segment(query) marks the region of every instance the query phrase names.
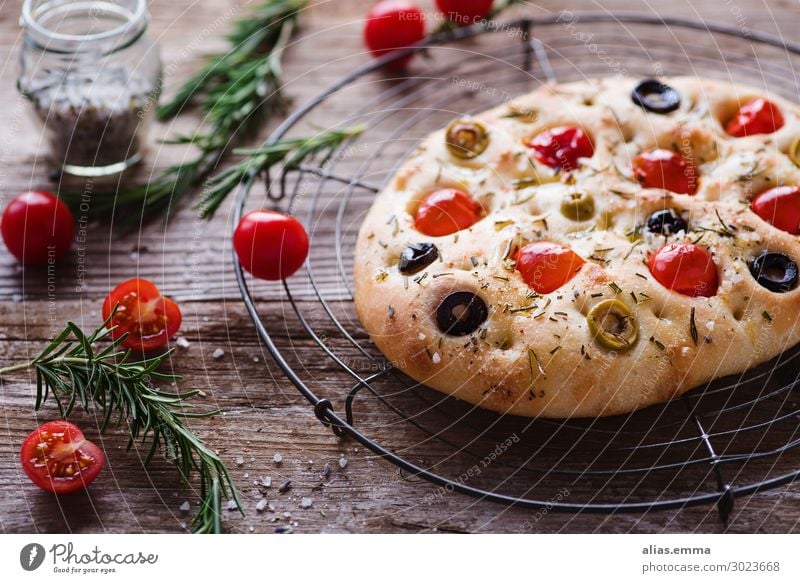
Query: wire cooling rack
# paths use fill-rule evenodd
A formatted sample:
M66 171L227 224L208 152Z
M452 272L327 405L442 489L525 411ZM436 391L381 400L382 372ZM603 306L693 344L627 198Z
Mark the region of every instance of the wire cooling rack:
M744 29L681 19L664 19L630 13L562 13L557 16L455 30L353 72L294 113L269 140L316 132L315 119L342 119L341 126L363 123L369 129L324 158L267 178L264 193L258 176L252 176L239 193L235 224L250 203L271 201L275 208L297 214L311 232L311 252L305 269L280 285L254 281L244 274L235 256L237 280L246 306L264 343L285 375L310 402L317 417L338 436L348 436L399 467L409 479L422 478L441 486L424 497L431 504L455 491L508 505L555 510L611 513L716 504L722 520L726 522L737 498L792 482L800 476L798 388L798 350L789 351L773 361L740 376L710 383L666 404L618 417L586 420L527 419L485 411L421 386L392 366L372 344L355 315L352 300L352 271L357 231L376 194L422 137L459 115L481 111L546 82L560 82L620 74L643 77L662 75L695 75L746 82L797 100L800 45ZM421 53L410 76L387 74L382 65L416 51ZM259 310L269 303L283 308L282 321L264 321Z

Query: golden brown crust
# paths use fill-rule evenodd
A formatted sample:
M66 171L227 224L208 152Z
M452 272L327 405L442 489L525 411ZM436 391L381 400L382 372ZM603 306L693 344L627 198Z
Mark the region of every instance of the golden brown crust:
M800 171L786 154L794 137L800 135L799 108L779 97L744 87L690 77L665 80L682 94L682 108L670 115L651 115L632 103L629 95L638 80L619 78L541 88L476 117L489 128L491 139L488 149L472 161L457 160L445 149L442 130L433 133L403 165L376 200L360 230L356 253L355 292L357 313L375 343L395 366L426 385L488 409L521 415L563 418L619 414L664 401L719 376L742 372L773 357L799 341L800 289L777 295L756 284L747 265L762 250L780 251L800 260L799 238L772 227L749 210L749 200L768 187L800 184ZM670 236L668 242L697 241L711 252L719 270L720 290L711 298L692 298L669 291L654 280L645 264L647 256L663 244L666 238L645 232L635 235L652 212L664 208L666 202L687 217L691 232ZM512 248L537 239L567 244L588 261L572 281L558 291L535 298L505 255ZM427 192L449 186L465 189L480 201L489 214L469 229L446 237L426 237L412 227L416 204ZM644 188L630 178L630 159L655 146L676 150L695 161L700 177L695 197ZM571 175L561 175L531 159L522 141L550 126L579 125L592 136L596 154ZM639 338L632 350L621 354L604 349L591 338L585 317L593 305L612 296L632 309L639 327ZM478 332L464 337L443 336L435 324L435 310L443 296L458 289L478 293L489 308L489 318ZM745 100L765 95L781 107L786 125L774 134L734 139L721 126ZM413 277L404 276L396 269L399 256L407 242L433 241L441 258ZM573 222L558 212L562 198L577 190L593 194L597 211L590 221ZM518 180L534 180L537 185L519 188ZM696 345L691 331L692 310L698 339Z

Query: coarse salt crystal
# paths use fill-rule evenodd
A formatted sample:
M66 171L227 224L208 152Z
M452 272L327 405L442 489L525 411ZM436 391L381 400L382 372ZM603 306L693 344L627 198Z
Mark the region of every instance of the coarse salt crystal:
M244 463L244 458L241 456L237 456L235 460L236 465L238 466L242 466Z
M185 337L179 336L176 340L176 345L184 349L189 347L190 343Z
M437 352L433 354L432 359L433 363L435 364L439 364L441 361L441 357L439 353Z
M229 500L226 505L226 509L230 511L237 510L238 506L235 500Z
M681 348L681 351L683 356L687 356L690 352L690 348L685 346Z
M426 335L423 333L419 333L418 337L420 341L421 340L425 340L426 339Z
M346 458L343 457L339 459L339 464L340 468L344 469L348 464L348 462Z
M217 348L212 354L212 357L217 360L222 358L224 356L225 352L221 348Z
M706 326L709 331L713 331L715 326L715 322L710 320L707 323L706 321Z
M187 501L185 501L180 505L179 510L183 513L187 513L190 511L191 507L190 503Z
M281 454L280 453L276 453L273 457L273 459L274 463L279 464L282 462L283 458Z
M307 497L303 497L300 504L301 508L308 508L312 506L313 505L313 501L311 498Z
M260 513L264 511L267 507L267 500L263 498L256 504L256 511Z
M265 487L270 487L271 485L271 477L263 477L261 480L261 484Z

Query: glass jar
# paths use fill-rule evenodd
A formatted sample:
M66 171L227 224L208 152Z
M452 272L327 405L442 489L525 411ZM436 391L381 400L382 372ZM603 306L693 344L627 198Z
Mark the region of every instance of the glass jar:
M54 161L63 172L80 176L105 176L119 173L141 160L146 136L161 88L161 63L157 45L146 36L149 16L145 0L24 0L21 21L24 33L18 89L31 103L33 114L40 124Z

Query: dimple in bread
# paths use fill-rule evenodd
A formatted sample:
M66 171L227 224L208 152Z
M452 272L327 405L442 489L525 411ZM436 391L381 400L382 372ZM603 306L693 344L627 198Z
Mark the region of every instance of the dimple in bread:
M800 244L795 224L800 218L800 173L796 152L800 130L800 109L789 101L760 90L707 79L683 77L652 81L617 78L547 86L428 136L377 197L359 232L354 275L356 312L368 333L390 362L421 383L468 402L503 413L556 418L591 417L625 413L672 398L716 378L744 371L799 343L797 273ZM537 243L568 250L576 257L551 290L554 255L550 264L535 265L536 281L524 267ZM655 181L637 165L652 152L686 162L675 184L655 155ZM705 273L698 276L689 259L670 265L665 249L694 249L707 260ZM736 126L757 108L772 126L760 133ZM578 128L591 145L586 150L573 133L561 141L553 138L564 128ZM451 207L430 197L445 190Z

